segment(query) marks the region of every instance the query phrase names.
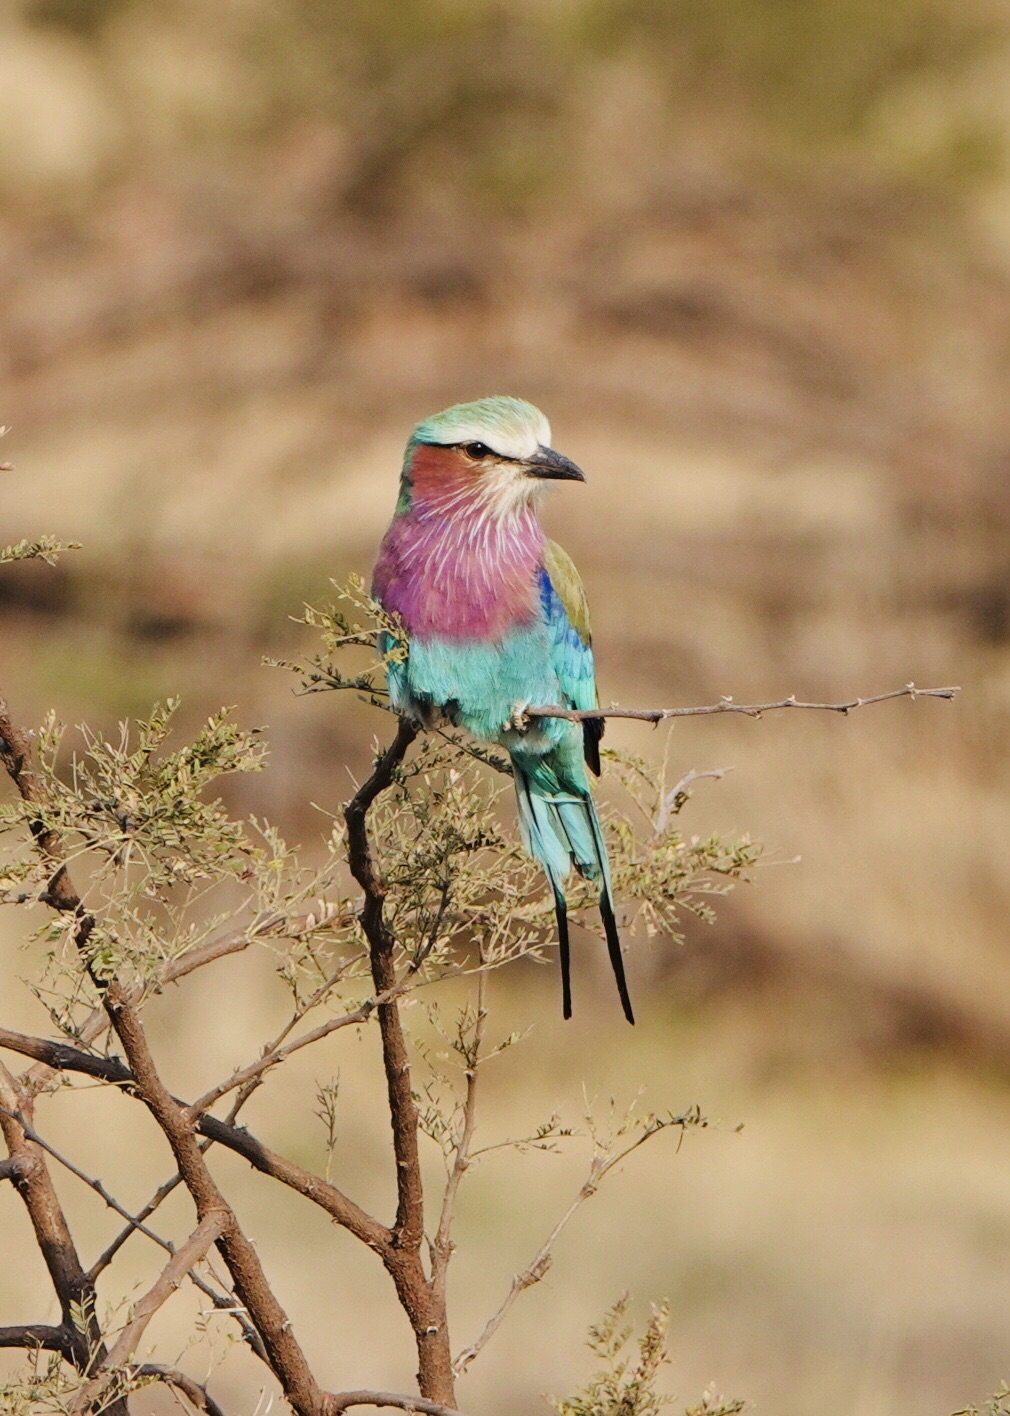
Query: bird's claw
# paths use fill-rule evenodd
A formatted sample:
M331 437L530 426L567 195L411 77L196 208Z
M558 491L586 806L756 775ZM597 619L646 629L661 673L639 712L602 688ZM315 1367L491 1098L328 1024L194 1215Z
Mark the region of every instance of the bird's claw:
M529 700L514 705L506 726L521 734L525 734L529 730L530 720L526 712L529 705Z

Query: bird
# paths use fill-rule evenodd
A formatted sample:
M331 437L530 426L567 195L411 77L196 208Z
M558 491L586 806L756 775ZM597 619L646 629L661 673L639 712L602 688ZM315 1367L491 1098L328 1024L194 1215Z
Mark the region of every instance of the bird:
M607 848L591 790L589 772L599 776L604 719L523 718L527 707L553 705L588 711L599 707L587 599L578 571L566 551L545 536L537 514L547 488L553 483L586 481L577 464L552 448L549 422L533 404L515 397L493 396L454 405L419 422L407 442L394 516L379 546L372 582L372 597L403 626L406 655L386 661L390 705L429 729L444 720L508 751L513 772L521 837L528 852L540 862L554 895L565 1019L572 1015L570 950L565 883L573 870L599 887L599 910L624 1016L634 1023L615 915Z

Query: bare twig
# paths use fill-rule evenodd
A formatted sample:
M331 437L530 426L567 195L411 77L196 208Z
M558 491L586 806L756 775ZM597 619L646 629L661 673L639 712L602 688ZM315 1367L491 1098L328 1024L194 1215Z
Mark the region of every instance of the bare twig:
M520 1294L543 1279L551 1266L553 1246L579 1207L595 1193L601 1172L598 1162L598 1157L594 1156L589 1176L525 1269L513 1276L509 1288L495 1313L490 1317L478 1338L453 1359L453 1369L459 1375L465 1371L497 1331Z
M451 1231L460 1186L471 1161L472 1146L476 1123L476 1105L479 1065L487 1015L486 1004L487 975L483 971L478 974L477 995L477 1006L472 1043L470 1047L465 1077L466 1083L461 1131L444 1193L438 1228L431 1246L432 1278L433 1287L444 1299L448 1266L452 1254Z
M899 698L934 698L951 700L961 691L958 686L922 690L909 682L903 688L875 695L860 697L837 703L818 703L799 700L793 695L777 701L754 705L737 704L731 697L723 697L717 703L709 705L658 709L626 709L615 706L586 710L571 709L557 705L531 706L525 710L524 717L529 719L545 717L562 718L575 722L612 718L636 719L656 724L666 720L685 717L735 713L757 718L772 710L797 709L832 712L845 715L858 708Z
M142 1223L152 1215L168 1195L172 1193L181 1182L182 1177L177 1173L158 1187L151 1199L134 1215L130 1217L126 1225L92 1264L89 1270L89 1276L94 1280L103 1273L129 1237L135 1232L144 1232Z
M366 1023L375 1009L404 992L406 985L401 982L377 997L367 999L356 1009L327 1021L283 1046L275 1046L254 1062L236 1072L192 1103L188 1109L193 1118L202 1114L224 1095L238 1087L243 1087L296 1051L314 1043L345 1027Z
M728 767L701 771L691 769L671 788L664 792L653 824L655 833L660 836L665 832L673 815L678 811L685 800L690 787L696 782L702 780L720 780L734 769Z
M291 1017L277 1035L262 1048L260 1061L268 1067L273 1063L266 1060L276 1052L301 1019L329 996L335 986L354 964L368 956L362 952L342 962L306 1000L296 1007ZM262 1073L255 1073L238 1083L239 1091L228 1119L233 1122L238 1113L262 1082ZM299 1047L317 1039L315 1035L306 1035ZM226 1091L237 1085L233 1076Z
M498 1330L519 1295L543 1279L552 1265L554 1245L579 1208L596 1193L603 1178L642 1145L660 1132L674 1126L680 1126L682 1131L697 1123L697 1113L693 1112L645 1126L629 1144L618 1150L597 1150L592 1157L587 1177L528 1265L513 1277L504 1298L476 1340L453 1359L453 1370L458 1376L465 1371Z
M375 1390L360 1390L330 1394L327 1400L326 1416L336 1416L352 1407L368 1406L380 1408L394 1408L409 1413L416 1413L420 1416L464 1416L456 1408L419 1397Z
M419 963L415 960L411 963L404 977L384 992L366 999L356 1008L347 1013L328 1020L283 1046L271 1044L256 1061L237 1071L192 1103L188 1109L192 1117L201 1115L223 1096L236 1088L247 1089L260 1078L262 1074L298 1050L313 1044L346 1027L365 1024L377 1009L397 999L409 990L411 977L416 971ZM285 1028L281 1036L287 1036L292 1025Z
M204 1386L177 1369L155 1363L144 1363L133 1368L133 1374L142 1378L150 1378L173 1388L185 1396L192 1406L210 1416L224 1416L224 1411L210 1395Z
M128 1222L131 1228L140 1232L166 1250L174 1252L172 1245L146 1226L115 1199L99 1179L89 1176L42 1137L30 1124L21 1111L11 1113L1 1106L0 1113L19 1122L26 1137L41 1148L61 1165L100 1196L106 1205Z

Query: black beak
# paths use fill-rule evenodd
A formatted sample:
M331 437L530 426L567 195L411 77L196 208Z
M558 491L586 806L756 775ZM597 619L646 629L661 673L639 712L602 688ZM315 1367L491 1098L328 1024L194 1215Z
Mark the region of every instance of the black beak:
M571 480L585 482L585 475L571 460L550 448L541 446L536 454L524 460L524 468L527 475L538 479L557 480Z

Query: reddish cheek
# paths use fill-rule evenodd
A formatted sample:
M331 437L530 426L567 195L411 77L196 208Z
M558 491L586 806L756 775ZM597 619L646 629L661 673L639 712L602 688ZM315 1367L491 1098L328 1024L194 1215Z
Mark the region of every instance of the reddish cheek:
M415 450L411 462L410 480L415 493L423 498L428 495L442 494L457 489L462 490L468 486L476 486L480 475L479 468L457 448L420 443Z

